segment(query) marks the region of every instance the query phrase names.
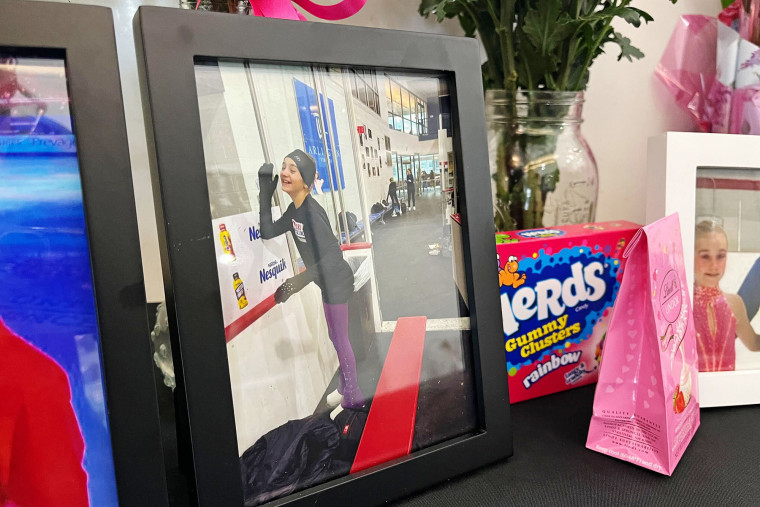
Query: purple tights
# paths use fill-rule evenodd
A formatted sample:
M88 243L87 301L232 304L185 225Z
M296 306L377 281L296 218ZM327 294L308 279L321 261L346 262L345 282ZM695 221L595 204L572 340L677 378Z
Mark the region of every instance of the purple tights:
M330 339L334 346L339 360L339 382L338 391L344 396L341 405L345 408L359 408L364 405L366 401L360 390L357 379L357 371L355 357L348 336L348 304L330 304L323 302L324 310Z

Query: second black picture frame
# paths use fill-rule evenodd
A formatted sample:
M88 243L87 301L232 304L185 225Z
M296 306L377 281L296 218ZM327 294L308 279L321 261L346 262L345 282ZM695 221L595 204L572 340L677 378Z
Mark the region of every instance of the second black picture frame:
M141 7L134 19L167 303L178 381L187 421L179 433L188 457L185 463L199 505L255 505L266 503L380 504L509 456L512 448L491 209L485 123L477 42L462 38L157 8ZM392 166L379 168L384 179L363 176L358 137L364 130L387 136L399 153ZM409 245L401 224L425 205L437 207L440 219L422 230L431 234L419 257L393 263ZM296 425L324 424L334 443L311 447L313 439L272 457L265 452L276 440L299 441L284 432ZM387 278L406 264L442 270L441 285L409 283L409 289L388 297ZM329 252L341 252L354 272L352 296L341 297L342 258L327 268L319 260ZM334 474L347 436L358 420L361 428L345 468ZM331 448L325 462L282 462L288 452L301 456ZM438 172L437 201L421 193L421 176ZM463 226L461 240L449 237L446 219L456 210ZM286 217L269 228L267 187L276 197L273 213ZM305 468L315 472L318 478L282 481ZM402 453L386 452L392 440L407 445ZM454 260L464 277L457 290L452 271ZM341 325L348 325L350 345L339 343ZM444 367L428 357L449 350ZM369 340L358 340L353 331L368 328ZM331 414L330 394L343 399ZM372 443L366 432L371 428L382 437ZM319 241L313 229L332 230ZM308 192L293 190L300 177ZM381 204L384 191L397 197ZM352 321L359 303L363 319ZM304 219L302 203L314 212ZM397 244L389 255L382 245ZM370 282L359 281L366 268ZM270 186L272 172L281 176Z

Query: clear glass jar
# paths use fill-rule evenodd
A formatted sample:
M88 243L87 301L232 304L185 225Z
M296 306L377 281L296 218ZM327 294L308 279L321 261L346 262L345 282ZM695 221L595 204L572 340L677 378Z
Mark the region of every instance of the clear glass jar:
M590 222L594 221L598 192L598 173L595 159L581 131L583 92L525 91L508 93L504 90L488 90L485 95L488 126L489 156L494 201L494 218L497 231L525 229Z

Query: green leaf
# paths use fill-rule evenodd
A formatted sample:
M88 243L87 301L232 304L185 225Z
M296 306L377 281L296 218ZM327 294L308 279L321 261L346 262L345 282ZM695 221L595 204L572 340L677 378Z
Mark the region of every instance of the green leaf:
M419 14L427 18L431 14L435 14L438 22L440 22L447 18L452 18L459 15L462 9L462 7L459 0L421 0L418 10Z
M626 59L630 61L644 57L643 53L627 38L613 30L613 23L618 17L635 28L654 20L646 11L630 6L642 0L418 0L420 16L436 16L437 22L456 17L468 37L478 35L486 50L487 62L483 67L484 84L487 88L513 86L512 76L517 76L517 85L526 88L542 88L584 89L588 81L589 69L597 57L604 52L603 46L610 43L619 46L618 60Z
M460 16L458 19L462 28L464 32L466 37L475 37L477 29L477 25L475 21L471 17L467 16Z
M474 37L479 28L479 20L485 18L485 13L474 5L480 0L421 0L418 10L419 14L425 17L435 14L437 22L441 22L448 18L457 18L467 37ZM491 22L490 17L486 21Z
M633 62L633 59L640 59L645 56L643 52L631 44L630 39L615 31L614 30L611 37L605 42L611 42L617 44L620 48L620 53L617 59L619 62L623 57Z
M601 22L604 23L617 17L624 19L627 22L637 27L640 26L642 18L647 23L654 20L647 12L636 8L618 5L607 4L606 6L587 15L582 16L578 19L584 22L589 23Z
M570 77L569 82L575 84L575 88L570 91L578 91L585 90L590 76L590 73L588 68L583 69L579 64L572 69Z
M580 30L580 36L583 43L586 49L594 45L595 33L594 29L591 24L583 24Z
M647 23L653 19L649 14L644 11L633 8L627 7L621 9L615 15L623 19L628 23L638 28L641 24L642 19Z
M541 54L547 55L563 42L563 40L574 32L575 27L570 23L571 19L567 12L562 12L562 0L545 0L537 4L536 8L529 9L525 17L522 29L534 47L540 50Z
M554 53L544 54L541 49L535 46L528 34L518 27L515 32L515 43L516 49L515 64L518 75L518 84L522 87L528 89L536 89L541 85L547 85L545 77L554 73L558 70L561 59L558 54Z
M654 18L648 13L647 12L637 8L631 7L628 8L631 9L639 13L640 17L647 23L651 21L654 21Z

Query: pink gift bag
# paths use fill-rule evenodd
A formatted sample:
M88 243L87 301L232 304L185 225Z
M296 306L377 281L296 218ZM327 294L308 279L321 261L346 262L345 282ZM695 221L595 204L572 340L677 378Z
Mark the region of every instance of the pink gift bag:
M699 425L699 416L696 341L690 301L686 280L678 214L673 214L640 229L624 253L627 263L605 341L586 447L670 476Z

